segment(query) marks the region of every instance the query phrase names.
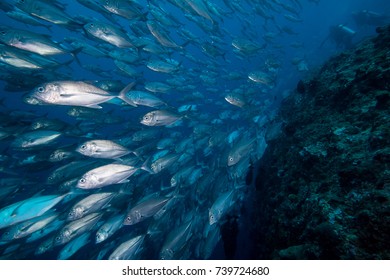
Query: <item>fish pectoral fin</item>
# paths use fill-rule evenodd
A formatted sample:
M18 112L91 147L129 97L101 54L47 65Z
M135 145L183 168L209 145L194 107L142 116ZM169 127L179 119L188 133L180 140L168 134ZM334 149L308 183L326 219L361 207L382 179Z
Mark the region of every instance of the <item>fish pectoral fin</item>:
M17 213L20 208L23 204L22 202L21 204L16 207L12 212L10 216L13 218L17 216Z
M67 93L60 93L60 96L63 97L68 98L72 97L77 96L77 94Z

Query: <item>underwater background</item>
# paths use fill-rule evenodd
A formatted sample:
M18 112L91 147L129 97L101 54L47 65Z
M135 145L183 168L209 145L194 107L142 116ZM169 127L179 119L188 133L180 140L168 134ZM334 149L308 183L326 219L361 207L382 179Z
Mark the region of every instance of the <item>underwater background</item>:
M386 1L255 0L233 1L181 0L159 1L105 0L61 1L6 0L0 3L0 87L1 95L0 216L0 254L2 259L389 259L389 132L390 30L390 4Z

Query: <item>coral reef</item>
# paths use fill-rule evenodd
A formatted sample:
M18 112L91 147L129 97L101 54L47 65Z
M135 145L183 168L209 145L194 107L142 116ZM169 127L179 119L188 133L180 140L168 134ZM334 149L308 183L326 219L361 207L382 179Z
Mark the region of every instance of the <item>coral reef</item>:
M378 36L361 43L353 49L342 53L329 60L310 80L299 82L297 91L284 100L277 120L283 123L282 134L268 140L268 147L259 165L256 181L255 209L253 213L254 227L252 234L256 242L252 258L263 259L390 259L390 104L390 26L377 28Z

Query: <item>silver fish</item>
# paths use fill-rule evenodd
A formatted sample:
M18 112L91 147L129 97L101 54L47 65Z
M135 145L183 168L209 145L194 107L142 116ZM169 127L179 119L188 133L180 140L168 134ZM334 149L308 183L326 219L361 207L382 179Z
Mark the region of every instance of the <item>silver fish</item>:
M97 165L95 161L71 161L71 162L65 165L59 167L53 171L51 173L48 177L46 183L51 185L54 184L59 184L65 181L73 179L78 176L86 172Z
M35 217L43 215L45 213L61 201L66 195L48 195L42 196L32 197L12 204L0 209L0 229L23 221L28 220Z
M225 96L225 100L231 104L239 107L242 108L246 105L246 103L242 95L230 93Z
M40 216L21 222L10 227L5 231L1 237L1 241L9 241L26 237L30 235L35 232L40 230L46 226L51 222L58 217L58 213L45 213L44 215Z
M158 159L151 164L151 169L154 174L160 173L162 171L170 167L176 163L181 156L180 154L169 154L167 155L162 157Z
M48 251L49 251L53 248L54 244L54 240L55 236L54 235L46 239L39 245L35 251L35 255L39 255L43 254Z
M214 22L205 3L204 4L203 0L185 0L186 3L191 6L192 9L200 16L211 21L212 23Z
M46 236L55 231L56 231L64 225L65 221L63 220L54 219L53 221L48 224L43 228L40 230L33 233L27 238L26 242L29 243L29 242L33 242Z
M99 0L99 1L104 8L108 11L112 13L127 19L134 19L141 18L144 16L142 10L142 6L137 3L137 1L119 0Z
M141 123L148 126L165 126L170 125L182 118L182 116L178 114L165 110L156 110L145 114L142 118Z
M95 193L97 194L92 194L81 200L74 205L73 205L68 214L67 219L69 221L73 221L81 218L90 213L95 212L105 207L111 200L116 194L117 193Z
M79 236L86 232L91 231L91 230L96 224L103 214L101 213L92 213L80 219L71 222L65 225L55 237L53 241L53 245L56 246L61 245L67 243L78 236Z
M247 55L252 55L256 54L259 50L265 48L265 46L263 46L259 45L254 42L253 41L242 38L237 38L232 41L232 46L242 54Z
M256 139L257 138L249 139L243 138L236 144L234 146L229 152L227 163L228 166L232 166L236 164L244 157L250 153L254 146Z
M80 81L55 81L53 82L46 83L37 87L32 91L31 96L42 102L46 104L62 105L79 106L93 108L103 108L97 104L100 104L106 102L116 97L121 98L121 96L117 96L113 95L106 91L86 82Z
M253 71L248 74L248 78L254 82L266 85L270 87L273 87L275 82L275 79L270 74L260 71Z
M183 48L183 47L175 43L163 29L162 26L155 21L149 21L151 20L147 21L147 26L150 32L162 46L172 48Z
M56 67L62 65L57 62L53 60L44 57L37 54L30 54L21 50L4 45L0 45L0 61L15 68L23 70L37 70L47 68L51 68Z
M15 3L16 7L22 10L28 14L33 16L55 24L64 26L73 29L81 28L80 23L74 20L59 7L51 2L47 1L25 0L20 0Z
M146 65L148 68L156 72L167 73L174 73L179 71L180 69L181 63L178 62L178 61L170 59L171 60L150 60Z
M143 91L129 91L126 95L130 104L130 102L136 107L139 105L155 108L160 108L167 105L166 104L166 103L156 96L147 92Z
M145 85L145 89L151 92L156 93L167 93L170 89L171 91L171 86L167 85L167 84L160 82L146 82Z
M62 133L57 131L45 130L37 130L35 131L29 132L19 135L11 144L12 147L20 149L29 149L39 147L50 144L63 134Z
M13 9L15 10L8 11L6 12L7 16L21 22L31 25L35 26L39 26L47 28L49 30L51 29L51 25L47 25L42 23L40 20L28 14L17 8Z
M134 47L133 43L130 40L126 33L119 28L113 25L106 23L96 21L84 24L84 29L87 33L96 38L103 41L120 48L125 48Z
M215 201L211 207L209 211L209 221L210 225L217 223L226 212L234 203L234 190L231 190L221 194Z
M70 151L68 151L64 149L57 149L50 154L49 159L50 162L57 162L72 158L73 157L75 156L75 153Z
M95 244L96 243L97 244L102 242L106 240L111 236L118 230L123 226L123 220L125 216L126 215L114 215L114 216L107 220L98 230L96 234Z
M72 256L80 249L88 243L90 238L91 232L85 232L68 243L62 248L57 258L57 259L61 260L65 260L70 258Z
M145 235L140 235L135 237L134 237L127 241L119 245L111 254L108 259L111 260L127 260L134 259L137 254L140 250L143 243L143 241L145 237Z
M164 207L170 199L171 198L162 197L160 198L152 198L142 202L131 208L124 220L123 223L125 225L133 225L142 221L152 216L157 213L160 209Z
M97 158L102 158L113 159L121 157L130 153L130 150L110 140L92 140L85 142L78 147L76 151L86 156Z
M169 260L176 259L178 253L185 245L192 236L192 230L191 232L192 224L192 220L188 221L190 222L186 222L179 227L170 232L166 238L162 247L159 255L160 259Z
M127 182L127 178L134 174L138 169L132 166L125 165L121 164L109 164L91 170L84 174L79 180L76 187L83 189L88 189L101 188L105 186Z
M67 50L60 45L54 42L47 36L41 35L30 31L11 28L5 26L0 28L0 42L13 47L45 56L46 55L55 55L69 53L72 51Z

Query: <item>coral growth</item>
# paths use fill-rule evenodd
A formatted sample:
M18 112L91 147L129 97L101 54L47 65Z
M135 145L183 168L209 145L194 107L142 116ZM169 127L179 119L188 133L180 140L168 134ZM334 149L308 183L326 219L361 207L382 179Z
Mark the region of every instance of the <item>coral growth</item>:
M329 60L311 80L301 81L296 92L285 99L278 117L283 124L282 133L271 141L261 161L256 181L256 203L257 207L254 211L255 229L252 234L256 240L256 247L253 253L254 258L269 259L390 259L390 167L390 26L377 29L378 34L376 38L363 42L356 47Z

